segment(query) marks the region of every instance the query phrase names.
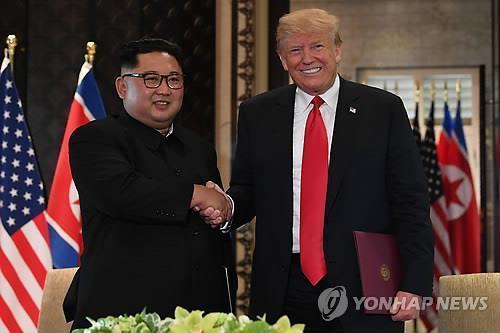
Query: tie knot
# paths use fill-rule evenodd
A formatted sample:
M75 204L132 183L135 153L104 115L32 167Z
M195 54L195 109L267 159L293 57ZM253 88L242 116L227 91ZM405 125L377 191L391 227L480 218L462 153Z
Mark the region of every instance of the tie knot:
M319 109L319 108L324 102L324 100L319 96L315 96L312 101L312 102L314 106L314 107Z

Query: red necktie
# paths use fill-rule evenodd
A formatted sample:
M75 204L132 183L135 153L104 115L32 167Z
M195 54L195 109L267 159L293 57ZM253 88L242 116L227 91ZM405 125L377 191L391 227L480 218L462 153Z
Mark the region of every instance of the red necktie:
M307 119L305 131L302 163L301 180L300 209L300 249L301 267L304 274L313 285L316 285L326 273L326 266L323 248L323 231L328 175L328 141L326 129L319 108L324 102L319 96L315 96L312 102L314 107L310 112Z

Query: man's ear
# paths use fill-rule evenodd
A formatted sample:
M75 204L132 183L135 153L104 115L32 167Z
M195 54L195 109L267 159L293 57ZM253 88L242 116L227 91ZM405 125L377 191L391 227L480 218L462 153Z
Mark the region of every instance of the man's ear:
M286 62L279 52L278 50L277 53L281 62L282 65L285 71L288 71L288 68Z
M337 47L336 45L334 51L336 64L339 64L342 59L342 49L341 45L338 45Z
M115 81L115 86L118 96L122 99L124 99L126 94L127 88L127 86L122 76L118 76Z

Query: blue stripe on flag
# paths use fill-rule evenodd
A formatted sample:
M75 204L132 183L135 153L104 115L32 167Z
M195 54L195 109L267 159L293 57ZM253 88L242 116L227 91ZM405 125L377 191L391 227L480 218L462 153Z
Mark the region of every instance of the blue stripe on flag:
M458 142L464 151L467 152L467 148L466 144L465 137L463 130L463 126L461 116L461 108L460 101L458 101L456 115L454 120L453 129L455 136L458 141Z
M444 108L443 128L443 129L446 133L449 139L450 138L451 140L451 137L453 129L453 123L449 109L448 103L446 102L445 101Z
M85 104L96 120L97 119L102 118L106 116L104 106L94 76L92 69L85 76L77 88L77 93L81 96L85 103Z
M49 232L51 244L52 257L53 261L53 266L56 268L77 267L79 265L78 258L79 260L79 255L75 249L70 246L57 232L49 223Z

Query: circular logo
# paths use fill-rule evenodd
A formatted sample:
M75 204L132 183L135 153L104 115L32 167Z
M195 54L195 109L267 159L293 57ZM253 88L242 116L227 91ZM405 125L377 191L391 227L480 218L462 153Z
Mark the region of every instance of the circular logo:
M457 219L462 216L469 206L471 202L473 193L472 190L472 185L468 176L461 169L454 165L442 165L443 176L447 178L443 181L453 184L458 184L457 188L453 188L454 193L450 194L457 199L452 200L447 203L447 209L449 220L453 220Z
M380 274L385 282L389 280L391 275L390 269L387 264L382 264L380 268Z
M337 287L329 288L325 289L320 295L318 299L318 307L322 315L323 320L330 321L343 315L347 309L348 305L348 300L344 286L335 286Z

